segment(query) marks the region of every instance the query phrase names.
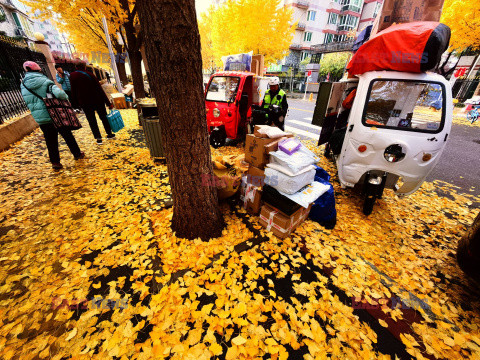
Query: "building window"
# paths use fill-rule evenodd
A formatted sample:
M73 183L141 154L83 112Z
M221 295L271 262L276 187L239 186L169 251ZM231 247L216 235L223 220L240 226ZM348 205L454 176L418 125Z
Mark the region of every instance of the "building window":
M8 21L6 14L3 8L4 7L0 7L0 22L3 22Z
M304 39L302 39L306 42L310 42L312 37L312 33L310 32L305 32L304 35Z
M329 13L328 20L327 24L335 24L333 25L337 24L338 18L338 14L334 13Z
M327 34L329 33L325 34L324 43L325 44L326 44L330 43L334 41L334 35L332 34Z
M309 57L311 55L307 52L301 52L301 61L303 61Z
M311 10L307 12L307 21L315 21L316 11L311 11Z

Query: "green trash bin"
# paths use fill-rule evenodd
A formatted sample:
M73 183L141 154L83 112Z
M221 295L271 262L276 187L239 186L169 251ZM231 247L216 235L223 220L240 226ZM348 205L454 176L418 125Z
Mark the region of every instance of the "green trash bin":
M143 129L145 136L146 140L146 144L150 152L152 159L157 160L165 158L162 141L161 140L161 130L157 107L156 104L142 104L139 107L139 122Z
M159 116L149 117L147 118L143 117L142 122L146 140L147 147L149 148L151 156L154 160L164 159L165 158L163 146L161 139L161 130Z

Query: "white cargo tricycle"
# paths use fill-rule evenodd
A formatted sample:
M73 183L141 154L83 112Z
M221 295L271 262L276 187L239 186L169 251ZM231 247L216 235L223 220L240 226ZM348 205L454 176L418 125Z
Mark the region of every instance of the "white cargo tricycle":
M453 109L451 86L442 76L432 73L407 73L391 71L374 71L365 73L356 78L343 81L343 97L338 101L339 107L333 110L338 119L344 118L343 124L337 125L328 141L326 153L331 153L336 161L341 187L361 186L365 197L363 212L367 215L371 214L376 199L381 198L385 188L393 189L397 195L409 195L418 189L439 160L444 149L451 129ZM349 94L353 101L348 106L344 100Z

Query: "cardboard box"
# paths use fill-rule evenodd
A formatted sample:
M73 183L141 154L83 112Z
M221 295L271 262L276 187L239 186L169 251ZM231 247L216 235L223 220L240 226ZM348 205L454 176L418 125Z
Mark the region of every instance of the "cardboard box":
M262 187L264 186L265 180L265 171L254 166L250 165L247 171L247 182L255 186Z
M278 210L268 204L264 204L261 209L260 216L260 223L266 230L274 233L274 235L281 239L283 239L291 235L291 234L308 216L312 206L311 204L307 209L301 208L289 217Z
M378 19L378 23L374 25L371 36L387 28L394 23L405 23L419 21L440 21L444 0L385 0L381 12L377 17Z
M126 109L127 107L127 105L125 97L122 93L115 93L110 95L113 101L114 105L116 109Z
M243 203L243 206L249 214L254 215L259 215L262 203L261 200L261 194L262 192L260 187L255 186L252 184L248 183L246 177L242 177L242 183L240 191L240 199Z
M254 133L253 135L259 138L267 138L269 137L265 134L263 134L259 133L259 130L263 127L270 127L272 126L264 125L255 125L254 129ZM284 137L293 137L293 134L287 133L285 133Z
M127 96L131 96L133 94L134 90L134 86L130 84L126 85L123 89L122 93Z
M279 141L284 139L287 137L293 137L292 133L285 137L273 139L269 138L261 138L257 137L252 134L248 134L246 138L245 153L245 161L249 163L249 164L262 170L266 167L265 166L269 161L269 153L278 150L278 145Z

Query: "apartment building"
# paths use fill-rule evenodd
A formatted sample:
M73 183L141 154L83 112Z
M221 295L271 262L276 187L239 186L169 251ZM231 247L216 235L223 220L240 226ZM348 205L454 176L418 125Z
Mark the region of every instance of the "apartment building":
M340 43L349 41L355 33L362 30L373 22L380 10L383 0L284 0L284 6L289 6L293 8L293 22L297 23L293 40L290 46L290 54L286 57L282 63L287 66L297 66L300 62L309 57L317 51L311 47L319 44Z
M67 42L62 42L62 36L55 27L50 20L39 20L40 12L39 10L36 10L34 14L34 25L35 31L43 34L45 38L45 42L49 44L52 51L56 51L65 52L65 46L63 45Z
M28 41L34 40L33 33L34 35L34 27L33 22L28 15L17 6L18 5L10 0L0 0L0 34L10 37L17 38L23 38Z

